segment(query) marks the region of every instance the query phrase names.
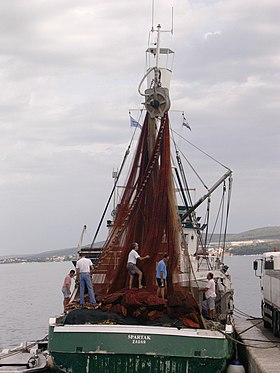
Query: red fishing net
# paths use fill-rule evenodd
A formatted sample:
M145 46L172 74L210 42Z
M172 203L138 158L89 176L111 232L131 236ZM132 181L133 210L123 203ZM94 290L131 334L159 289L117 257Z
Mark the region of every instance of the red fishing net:
M151 257L136 264L143 273L143 284L147 290L154 291L156 284L156 264L162 259L164 254L168 254L170 259L168 263L168 286L167 297L181 290L186 294L190 291L188 280L184 282L184 288L181 288L177 280L180 274L179 263L180 248L182 244L182 230L177 208L171 162L169 118L167 112L156 129L156 120L146 116L132 165L122 197L117 207L114 223L105 244L99 261L95 268L93 278L94 288L98 296L103 296L117 292L128 287L128 273L126 268L128 255L131 249L131 244L136 241L139 245L139 253L141 257L148 255ZM184 251L185 272L190 272L188 253Z

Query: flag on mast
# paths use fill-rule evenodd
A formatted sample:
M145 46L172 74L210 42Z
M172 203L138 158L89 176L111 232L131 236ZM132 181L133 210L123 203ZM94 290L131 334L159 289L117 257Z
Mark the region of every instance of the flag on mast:
M190 130L191 130L191 128L186 118L185 117L184 115L183 117L183 121L182 125L186 127Z
M138 122L130 115L130 126L133 127L140 127L138 128L142 129L142 125Z

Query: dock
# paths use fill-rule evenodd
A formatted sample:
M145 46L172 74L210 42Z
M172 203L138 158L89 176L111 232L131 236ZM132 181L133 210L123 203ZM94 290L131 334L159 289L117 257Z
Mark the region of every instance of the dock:
M239 354L239 359L245 367L246 373L280 373L280 338L275 337L270 329L265 329L263 326L263 322L261 318L257 319L249 319L239 317L241 318L235 318L235 325L238 338L242 344L239 344L238 348Z

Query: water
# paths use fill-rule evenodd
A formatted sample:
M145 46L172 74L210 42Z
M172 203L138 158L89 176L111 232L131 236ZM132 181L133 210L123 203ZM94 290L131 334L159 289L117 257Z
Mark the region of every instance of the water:
M49 317L60 314L63 310L63 298L61 290L62 284L65 276L73 267L71 262L49 262L45 263L37 263L15 264L0 265L1 302L0 316L0 349L17 346L23 341L40 339L44 337L48 334L48 323ZM261 297L259 284L259 280L255 277L252 268L252 264L256 257L252 256L234 256L232 257L226 257L225 262L230 268L230 272L235 290L235 307L248 315L260 317L260 301Z
M0 317L0 349L3 348L16 346L23 341L40 339L48 334L48 321L50 316L54 316L60 314L63 310L63 296L61 290L62 284L65 276L73 266L71 262L47 262L43 263L9 264L0 265L1 300Z
M225 257L224 261L229 267L229 272L231 276L233 284L234 292L234 301L235 309L243 312L250 316L257 317L261 317L261 300L260 283L259 278L255 276L255 273L253 269L253 261L261 256L233 256L231 257Z

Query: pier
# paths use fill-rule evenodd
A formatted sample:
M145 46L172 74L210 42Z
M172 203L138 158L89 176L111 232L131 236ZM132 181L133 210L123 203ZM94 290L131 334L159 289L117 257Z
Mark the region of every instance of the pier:
M247 373L280 373L280 361L279 357L280 343L280 338L274 337L271 330L264 328L262 319L257 319L235 318L235 325L238 337L241 343L238 348L239 352L239 358L244 366Z

